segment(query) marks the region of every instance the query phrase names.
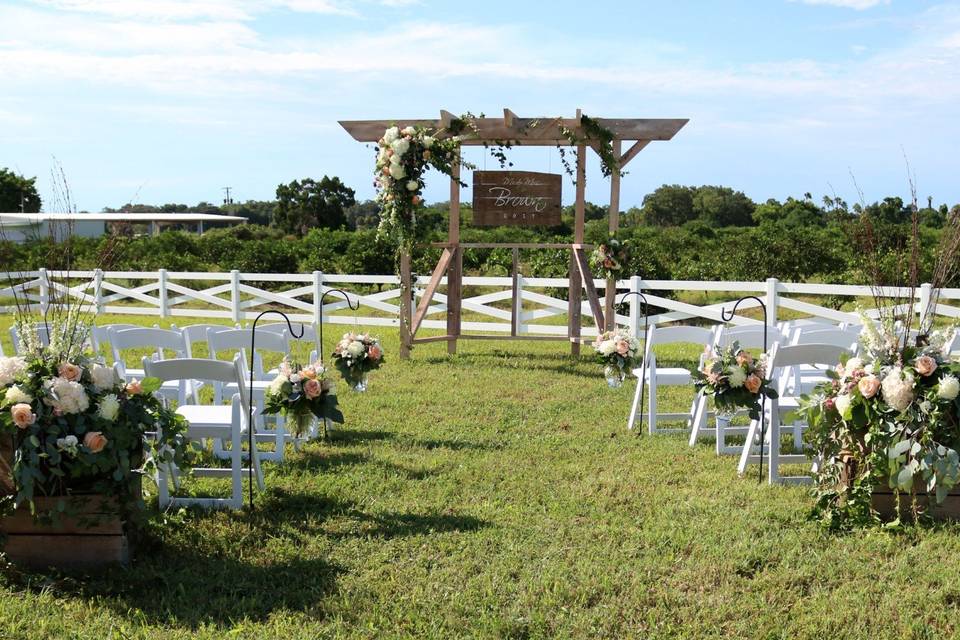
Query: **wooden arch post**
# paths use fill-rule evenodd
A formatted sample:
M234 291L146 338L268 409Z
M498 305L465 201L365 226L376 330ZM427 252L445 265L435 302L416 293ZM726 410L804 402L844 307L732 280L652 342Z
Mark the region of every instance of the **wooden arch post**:
M521 118L508 109L504 109L502 118L471 118L468 134L461 132L461 146L498 145L571 146L570 133L576 142L576 185L574 233L573 242L567 246L550 243L518 244L476 243L465 245L460 242L460 157L454 162L450 185L450 209L447 242L439 244L443 251L415 310L410 254L400 255L401 298L399 305L400 314L401 358L408 358L413 347L418 343L446 341L450 355L456 353L459 339L519 339L536 340L559 339L570 342L572 355L580 354L582 319L582 296L585 291L591 315L599 331L615 327L614 305L616 292L614 279L606 281L604 302L600 302L589 267L585 239L585 195L587 147L599 148L583 125L581 110L571 119L551 117ZM510 248L514 256L514 284L517 280L518 249L555 248L562 247L571 250L569 274L568 336L517 335L515 316L511 336L466 334L462 333L462 314L463 248ZM651 141L669 141L689 121L685 119L622 119L596 118L595 123L613 134L612 151L619 161L611 176L608 231L615 234L619 227L620 187L620 171ZM455 117L447 111L441 111L439 120L382 120L340 121L341 126L358 142L377 142L389 126L417 126L432 129L441 137ZM445 277L447 286L446 335L417 338L416 334L430 311L430 305ZM623 141L632 141L633 145L622 154ZM515 285L512 308L517 309L517 289Z

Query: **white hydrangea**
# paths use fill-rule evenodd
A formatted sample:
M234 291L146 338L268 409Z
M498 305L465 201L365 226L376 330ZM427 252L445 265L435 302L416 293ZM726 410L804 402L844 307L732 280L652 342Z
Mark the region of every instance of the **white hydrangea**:
M429 136L424 136L422 140L422 141L424 148L429 149L433 146L434 142L435 141L433 137Z
M960 392L960 382L957 377L950 374L947 374L942 377L938 385L938 398L945 400L955 400Z
M411 180L407 182L406 187L408 191L416 191L419 187L419 183L415 180Z
M409 150L410 142L404 138L399 139L391 143L391 148L393 151L395 156L399 156L401 157Z
M845 369L848 373L864 368L864 362L861 358L857 357L853 357L848 360L846 364Z
M412 126L407 126L400 132L404 134L404 135L408 135L413 136L416 132L415 128Z
M603 356L607 356L611 355L616 352L616 345L615 341L611 340L605 340L599 345L598 350Z
M347 348L347 353L354 358L358 358L362 356L366 351L366 346L360 341L352 341Z
M400 134L399 127L394 126L387 129L384 134L383 139L385 143L389 144L393 142L399 138Z
M7 404L11 405L21 403L29 404L33 401L33 397L18 386L12 386L6 391L5 398Z
M891 407L899 411L904 411L914 399L914 377L899 367L893 367L882 381L881 386L883 397L887 404Z
M848 394L840 394L835 399L835 406L837 410L842 416L846 415L849 410L851 406L852 402L851 396Z
M400 164L391 164L390 169L389 169L391 177L397 180L400 180L406 177L406 172L404 167Z
M105 390L113 388L118 382L114 368L98 364L94 364L90 370L93 385L100 390Z
M738 388L743 386L746 380L747 375L741 366L729 367L728 374L728 380L731 388Z
M272 395L278 395L282 393L282 389L283 385L289 381L287 377L282 375L278 375L271 383L269 386L269 393Z
M89 408L89 399L81 383L70 381L60 377L56 377L47 381L44 385L48 395L44 400L46 404L65 414L72 414L84 412Z
M13 383L16 377L22 373L26 367L26 362L24 358L20 357L0 357L0 386L6 386Z
M113 422L119 413L120 405L117 395L113 394L108 394L101 399L98 409L98 414L102 419Z

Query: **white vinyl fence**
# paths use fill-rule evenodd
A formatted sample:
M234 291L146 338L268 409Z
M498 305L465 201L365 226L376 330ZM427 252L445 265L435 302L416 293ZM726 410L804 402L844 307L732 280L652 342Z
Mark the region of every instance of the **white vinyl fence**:
M297 321L326 323L398 326L399 277L391 275L348 275L320 273L286 274L176 272L164 270L145 272L59 272L42 270L33 272L0 273L0 313L12 313L14 296L42 311L57 294L98 313L146 315L160 317L224 318L236 322L251 320L267 307L284 311ZM651 306L666 310L651 316L649 322L659 324L698 318L721 323L721 312L742 296L757 296L766 303L770 325L776 323L785 310L834 322L858 323L856 314L824 305L843 299L872 296L870 286L788 283L773 278L760 282L646 280L636 276L617 283L618 302L625 291L643 292ZM510 333L515 312L520 334L566 336L567 326L558 319L567 315L567 301L549 294L569 287L568 279L520 276L517 281L520 303L511 309L513 279L509 277L464 277L463 332L477 331ZM960 296L960 289L942 289L934 313L951 318L960 318ZM445 329L446 296L438 291L422 326L427 329ZM636 332L645 324L638 296L628 296L629 315L617 315L617 323ZM721 293L724 300L699 306L659 295L665 293L708 292L713 299ZM928 284L916 289L916 311L926 308L933 292ZM734 324L751 324L759 321L739 313L760 305L750 299L740 305ZM321 310L317 304L326 292L341 288L360 309L355 315L338 293L327 295ZM414 295L418 299L428 281L428 276L417 278ZM589 304L583 301L583 316L591 326ZM583 335L596 335L596 327L584 326ZM598 291L607 287L604 280L594 281ZM890 297L901 293L890 287L884 293Z

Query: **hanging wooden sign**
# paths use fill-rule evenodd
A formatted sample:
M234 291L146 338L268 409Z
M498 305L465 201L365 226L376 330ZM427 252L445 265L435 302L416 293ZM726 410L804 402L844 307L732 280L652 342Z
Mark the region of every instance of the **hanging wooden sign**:
M561 202L562 176L558 174L518 171L473 171L473 221L476 226L497 226L502 225L525 226L555 226L561 224Z

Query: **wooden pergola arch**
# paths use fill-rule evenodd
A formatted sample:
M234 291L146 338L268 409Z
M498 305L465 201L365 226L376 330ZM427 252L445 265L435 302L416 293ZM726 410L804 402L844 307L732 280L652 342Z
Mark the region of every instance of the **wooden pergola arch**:
M567 131L577 140L574 237L572 244L460 243L460 175L458 162L450 181L450 204L448 242L435 245L444 249L414 314L410 297L402 295L400 303L401 357L406 359L416 343L447 341L449 354L456 353L458 339L487 339L562 340L571 342L571 354L579 354L581 341L581 296L585 289L593 318L598 328L613 329L615 286L611 278L607 283L602 307L589 269L584 235L585 186L587 147L599 148L581 124L581 110L571 119L553 117L521 118L505 107L502 118L472 118L470 127L461 134L461 145L470 146L504 144L530 146L572 146ZM567 336L540 336L518 335L515 329L510 336L465 334L461 333L462 297L462 250L468 248L507 248L514 252L514 277L516 283L519 249L562 248L571 250ZM671 140L689 119L624 119L596 118L595 122L613 134L612 148L621 169L651 142ZM442 110L438 120L382 120L340 121L341 126L356 140L362 142L377 142L389 126L419 126L437 130L446 129L457 116ZM445 274L447 278L447 330L445 335L417 338L416 334L428 312L431 301ZM615 170L610 177L609 231L614 234L619 228L620 173ZM404 253L401 257L401 286L404 291L412 291L410 255ZM627 151L623 150L624 142L632 142ZM515 286L513 305L517 304Z

